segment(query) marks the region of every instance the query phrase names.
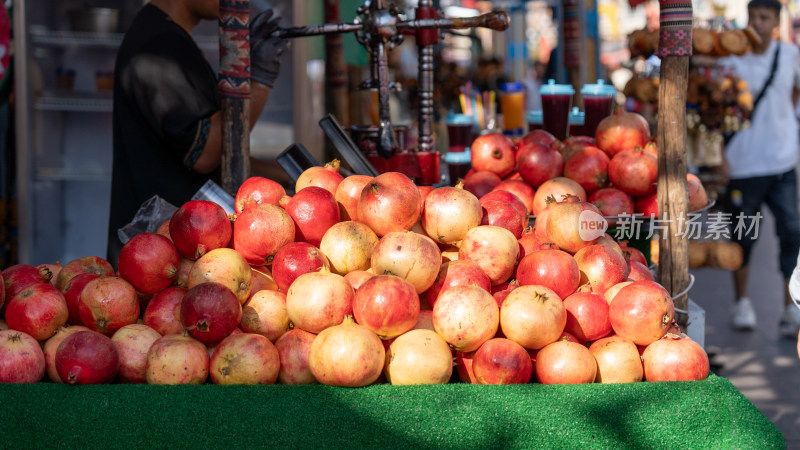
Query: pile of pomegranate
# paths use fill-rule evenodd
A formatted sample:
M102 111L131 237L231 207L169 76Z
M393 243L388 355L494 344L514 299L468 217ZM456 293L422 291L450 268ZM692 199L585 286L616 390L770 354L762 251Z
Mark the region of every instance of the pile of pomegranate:
M581 136L569 137L562 142L546 131L539 129L532 131L516 144L502 134L487 134L473 141L471 157L472 167L463 180L465 189L480 197L494 190L507 190L514 193L524 202L531 214L537 216L553 201L561 201L565 195L573 195L596 206L607 217L640 214L644 217L658 217L657 195L658 165L656 144L650 133L647 121L640 114L625 112L610 116L599 123L595 137ZM687 173L688 211L697 211L707 206L708 195L699 178Z
M108 383L192 384L322 384L352 387L381 383L404 385L448 383L452 380L478 384L627 382L706 379L710 369L705 350L675 327L672 297L652 276L640 251L615 242L601 226L588 237L580 225L587 217L604 222L602 209L575 193L550 201L529 227L529 215L538 198L529 183L510 179L485 192L456 187L418 187L401 172L343 178L333 164L309 169L297 181L296 194L289 198L281 185L266 178L249 178L236 193L235 214L228 216L218 204L198 199L186 203L154 233L140 233L125 244L119 257L117 273L105 259L89 256L62 264L14 265L0 272L0 382L29 383L45 380L73 384ZM534 133L524 140L516 162L533 161ZM492 167L474 174L512 172L515 160L509 152L505 168ZM605 153L587 145L581 154L601 161ZM533 169L517 163L517 173L533 176Z

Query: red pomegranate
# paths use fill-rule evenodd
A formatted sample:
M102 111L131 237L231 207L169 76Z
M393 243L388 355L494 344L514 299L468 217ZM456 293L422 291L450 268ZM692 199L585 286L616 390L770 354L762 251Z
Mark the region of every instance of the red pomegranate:
M344 178L339 172L340 164L339 160L335 159L321 167L317 166L305 170L298 178L295 184L295 192L299 192L306 187L313 186L324 188L332 194L330 195L335 195L338 186Z
M176 278L180 261L180 256L177 249L169 239L158 234L145 232L136 235L125 244L120 252L118 264L120 277L131 283L138 291L148 294L154 294L170 286Z
M45 340L53 336L58 328L66 325L69 313L63 294L49 283L33 283L9 299L6 305L5 319L9 329L23 332L40 341Z
M345 316L352 314L352 304L354 296L353 289L344 277L334 274L324 268L317 272L310 272L299 276L289 288L286 294L286 303L288 316L295 328L299 328L309 332L317 334L325 329L341 323Z
M263 290L255 293L242 309L242 314L239 326L245 333L252 333L261 335L274 342L282 335L289 330L290 323L286 305L286 296L283 292Z
M641 147L620 151L611 160L608 165L608 177L615 187L633 196L642 196L650 193L656 190L656 183L658 180L658 163L656 158L649 153L643 151Z
M245 303L250 296L253 283L252 269L241 254L234 249L226 248L218 248L204 255L193 264L187 280L187 287L190 289L202 283L209 282L219 283L228 288L237 298L241 304ZM259 208L271 205L260 205Z
M527 217L530 212L524 202L514 194L508 191L495 189L479 198L481 205L489 201L501 201L509 203L525 218L525 224L527 227Z
M572 255L560 250L541 250L527 255L520 260L515 277L521 285L540 285L552 289L561 299L565 298L574 292L580 284L580 273L578 265Z
M418 294L424 292L432 286L440 269L442 260L440 252L435 242L427 236L412 232L390 232L383 237L373 251L371 257L371 268L374 274L393 275L398 276L409 282L415 289Z
M482 225L471 230L466 234L459 247L459 260L469 260L477 264L490 279L492 285L497 285L506 281L513 275L519 254L519 244L515 236L509 231L504 228L490 225Z
M177 249L184 257L195 260L211 250L229 246L232 234L232 227L229 219L223 208L216 203L204 200L191 200L183 205L175 212L170 221L170 236Z
M379 238L371 228L362 223L351 221L343 221L332 226L322 238L320 245L321 252L327 257L331 271L340 275L345 275L353 271L368 270L371 264L370 259L373 251L378 244Z
M683 333L679 334L669 332L660 339L646 346L642 357L644 368L644 376L646 380L651 382L664 381L697 381L706 379L709 373L709 363L707 355L702 347Z
M308 359L311 345L317 335L313 334L300 329L294 329L288 331L276 340L274 345L278 351L280 362L280 367L278 376L278 380L281 384L292 385L296 385L313 384L317 382L310 370Z
M604 119L598 124L595 135L597 146L612 158L619 152L637 147L642 147L646 145L650 139L650 130L646 119L637 113L629 112L625 112L612 115Z
M189 259L182 256L181 255L177 273L174 281L174 285L184 287L188 286L188 277L192 267L195 261Z
M281 207L271 204L262 204L250 208L237 215L233 224L233 248L242 255L249 264L260 266L271 264L277 251L285 245L294 241L296 237L296 226L289 214Z
M162 235L163 236L171 240L171 238L169 232L170 219L168 219L163 222L159 226L156 230L156 234Z
M450 244L460 241L469 230L481 224L483 212L479 199L469 191L460 187L446 187L435 188L427 197L421 218L421 224L427 235L439 243Z
M689 198L688 203L688 209L690 212L699 210L707 206L708 200L707 193L701 182L690 180L687 183L688 194Z
M56 368L60 378L67 384L101 384L110 383L118 373L120 366L119 355L111 339L103 334L93 331L82 331L68 336L62 342L56 351L55 362Z
M630 284L634 281L627 280L616 284L607 289L603 295L609 305L610 305L612 301L616 295L621 289Z
M602 188L606 187L609 183L608 172L609 157L601 150L592 146L587 146L574 154L564 165L564 176L572 179L579 183L589 195Z
M415 329L398 337L392 342L387 351L384 373L388 382L393 385L400 385L445 384L449 382L453 371L452 353L445 340L433 331L428 329Z
M433 307L441 291L450 287L460 285L475 285L489 292L491 289L491 282L489 278L478 265L471 261L467 260L456 260L443 263L432 286L420 295L420 300L425 302L428 306Z
M382 343L375 333L353 321L352 316L347 316L341 324L330 327L319 333L312 343L309 352L309 367L315 378L322 384L343 387L359 387L369 385L376 381L383 371L385 359L385 351Z
M209 372L212 382L219 385L264 385L274 384L278 377L280 366L280 360L278 352L274 345L265 337L259 334L241 333L239 334L231 335L222 340L216 348L209 362Z
M45 357L39 343L32 337L26 333L14 330L0 330L0 383L37 383L44 377L46 366Z
M143 318L143 323L156 331L161 335L176 334L182 333L184 329L180 319L180 312L181 302L187 291L185 287L172 286L155 295L146 306Z
M287 194L282 185L272 180L266 178L254 176L249 178L244 181L237 191L234 204L236 213L240 213L251 207L266 203L277 205L280 198Z
M306 242L318 247L323 236L330 227L340 221L339 207L331 193L323 188L313 186L309 186L297 192L288 202L285 207L286 212L291 216L296 226L295 240Z
M285 293L293 281L299 276L305 273L317 271L323 267L331 268L327 258L318 248L311 244L304 242L295 242L282 246L275 255L272 266L272 274L279 290Z
M616 188L610 187L597 190L589 196L588 201L596 206L601 212L602 216L611 216L632 215L634 212L634 205L633 200L630 195Z
M475 352L463 352L457 351L455 354L455 360L456 368L460 381L464 383L475 384L479 384L474 374L472 366Z
M498 175L493 172L487 171L473 171L465 177L462 184L463 189L471 193L479 198L491 191L503 181Z
M604 296L598 294L587 292L577 292L564 299L564 306L566 310L567 318L567 322L565 326L565 331L572 334L578 339L587 342L595 341L608 335L611 331L611 324L609 318L609 305Z
M575 253L574 257L581 274L581 284L589 284L592 292L601 295L610 287L627 279L629 271L628 265L623 256L612 248L605 245L592 245L581 249Z
M479 384L505 385L512 384L524 384L530 381L533 370L533 366L530 356L524 347L514 341L503 338L495 338L487 341L475 352L472 363L472 369L475 377Z
M636 345L630 340L615 335L600 339L592 343L589 350L595 358L598 367L595 381L601 383L623 383L640 382L643 378L643 364Z
M63 266L59 260L54 263L46 263L38 265L37 268L41 271L45 271L45 274L48 270L52 274L49 281L55 287L58 275L63 267ZM0 284L3 284L2 279L0 279ZM0 296L2 293L0 291Z
M420 193L415 184L404 174L397 172L386 172L372 179L363 189L359 201L359 221L366 224L380 237L394 231L403 231L410 230L420 217Z
M565 340L561 340L552 343L539 350L536 356L535 371L539 384L574 384L593 383L596 377L597 369L597 364L591 352L583 345Z
M504 301L512 291L520 286L520 282L516 280L511 280L504 289L498 290L493 290L492 294L496 301L499 307L501 308ZM497 332L500 333L501 329Z
M241 304L234 294L228 288L221 284L213 282L207 282L196 285L188 290L181 301L180 315L182 324L191 336L207 345L212 345L218 343L232 332L239 325L242 314Z
M575 196L580 201L586 201L587 198L585 190L575 181L565 177L557 177L544 182L538 189L534 197L533 214L538 216L547 206L547 198L551 197L560 202L571 196Z
M500 312L500 324L503 332L506 337L518 343L527 349L539 349L557 340L564 330L566 322L566 312L561 298L553 291L543 286L529 285L516 288L504 299Z
M433 308L433 324L436 332L441 336L457 351L468 352L476 350L486 341L495 336L499 323L499 310L496 302L491 294L483 289L472 285L458 285L446 289L441 292Z
M203 343L185 334L172 334L160 338L152 346L147 355L146 372L147 384L166 385L195 384L203 384L208 377L209 365L209 357L207 348Z
M619 246L623 253L623 257L628 261L635 261L647 266L647 261L643 253L639 250L633 247L629 247L627 244L627 241L620 241Z
M482 201L483 217L481 221L481 225L491 225L503 228L511 232L517 239L521 238L523 230L527 224L528 220L527 215L521 214L517 208L512 203L498 200Z
M160 334L148 326L140 324L131 324L123 327L116 331L111 339L118 353L120 364L117 380L122 383L133 384L142 384L146 382L146 370L147 355L150 348L161 336Z
M357 291L360 287L365 282L370 278L374 276L374 274L370 272L363 270L354 270L344 275L345 279L349 282L354 291Z
M638 345L648 345L664 336L672 323L674 314L674 306L671 297L664 287L654 281L636 281L618 291L611 302L609 312L611 324L615 333L632 341Z
M531 253L541 250L551 249L558 250L558 246L551 242L548 242L547 237L543 238L532 233L528 234L524 234L518 241L520 245L520 260Z
M653 275L647 267L639 262L635 261L629 261L630 272L627 278L633 281L647 280L652 281L656 281Z
M111 336L117 330L123 326L135 323L139 319L140 308L137 294L133 286L123 278L102 276L88 282L81 292L78 309L82 324L95 331Z
M557 202L556 198L551 196L545 199L545 205L543 209L539 211L534 220L533 231L534 235L546 242L550 242L550 241L547 235L546 226L547 220L552 208Z
M91 281L101 276L97 274L89 272L79 274L71 279L65 286L64 292L63 292L69 313L67 323L71 325L78 325L82 324L78 307L81 293L86 285Z
M598 208L590 203L582 201L570 203L562 202L553 206L547 220L547 237L561 249L569 253L574 254L581 249L594 244L603 236L608 225Z
M2 279L4 284L5 296L0 299L0 305L3 305L3 299L10 299L26 288L37 283L50 283L52 276L52 272L46 267L37 267L27 264L16 264L7 268L2 271Z
M265 266L254 266L250 265L251 269L253 281L249 299L256 293L262 290L268 290L277 291L278 287L270 270Z
M57 278L56 287L63 293L68 282L74 277L81 273L94 273L101 276L116 276L115 272L112 266L109 262L102 258L94 256L86 256L71 261L64 265Z
M646 218L654 217L658 217L659 214L658 207L657 191L641 197L634 198L634 212L642 215Z
M420 303L418 295L413 285L399 277L391 275L376 275L365 282L355 294L353 301L353 314L357 323L373 331L382 339L392 339L412 329L418 319L420 308Z
M521 146L516 159L517 169L523 180L532 186L537 188L548 180L562 175L564 168L564 160L562 155L558 150L540 145L534 144L527 144L523 143Z
M476 171L488 171L494 173L499 177L503 177L513 171L515 167L515 155L514 146L511 140L502 134L492 133L477 137L471 145L471 162L472 168Z
M365 175L352 175L343 179L339 184L334 195L334 197L339 207L341 220L345 221L349 220L358 221L358 205L363 188L371 181L373 177Z
M59 327L54 335L45 341L42 347L44 355L46 368L46 372L51 381L58 383L64 383L59 376L55 366L55 355L59 345L69 335L82 331L91 331L89 328L78 325L63 327Z
M596 143L593 137L583 136L568 136L563 142L560 150L566 163L573 155L587 146L596 147Z
M509 192L515 195L525 206L527 214L532 214L533 208L533 202L535 194L535 189L523 180L518 179L516 180L505 180L493 188L492 192L500 190Z
M543 129L533 129L521 139L519 151L521 149L523 144L535 144L540 145L558 150L562 148L563 144L566 144L571 139L569 138L562 143L553 135L549 132Z

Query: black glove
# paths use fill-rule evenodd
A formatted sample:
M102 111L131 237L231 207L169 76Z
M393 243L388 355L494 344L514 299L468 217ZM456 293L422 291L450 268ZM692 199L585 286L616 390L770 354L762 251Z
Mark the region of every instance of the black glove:
M272 88L280 70L280 56L286 49L289 41L271 35L279 26L280 18L272 19L273 9L268 9L255 16L250 25L250 37L251 79Z

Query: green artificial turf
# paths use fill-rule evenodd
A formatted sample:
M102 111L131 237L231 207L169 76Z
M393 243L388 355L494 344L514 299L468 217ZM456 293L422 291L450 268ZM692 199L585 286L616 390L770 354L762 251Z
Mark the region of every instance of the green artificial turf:
M615 385L546 386L534 384L513 386L482 386L463 384L404 387L376 385L356 390L323 386L133 386L127 385L71 386L48 383L0 386L0 448L287 448L446 448L450 449L521 448L785 448L784 440L779 430L725 379L712 375L706 381Z

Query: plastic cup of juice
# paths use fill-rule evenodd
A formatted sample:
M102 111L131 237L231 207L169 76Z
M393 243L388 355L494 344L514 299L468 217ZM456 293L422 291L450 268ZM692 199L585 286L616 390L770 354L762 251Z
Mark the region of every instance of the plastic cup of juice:
M499 95L500 108L504 123L504 134L512 136L522 136L524 129L525 93L523 85L519 82L511 82L509 83L504 83L500 86Z
M450 152L444 155L444 161L448 168L449 184L452 186L456 185L459 179L463 179L471 168L471 153L469 149L462 152Z
M572 102L572 98L575 92L574 88L570 85L566 84L556 84L554 79L550 79L547 84L540 88L543 110L543 128L555 136L558 140L563 140L567 137L569 129L569 116Z
M584 134L588 136L595 136L596 129L600 121L612 114L616 89L611 85L605 84L604 80L600 79L596 84L587 84L582 87L581 94L583 98L585 114Z
M585 135L585 113L580 111L578 107L576 106L571 109L569 120L569 136L581 136Z
M529 132L536 129L543 129L543 114L542 110L535 110L533 111L528 111L526 115L528 126L528 130Z
M446 123L448 132L449 148L449 152L463 152L466 148L470 146L473 139L473 135L474 121L472 117L464 114L453 114L447 117Z

